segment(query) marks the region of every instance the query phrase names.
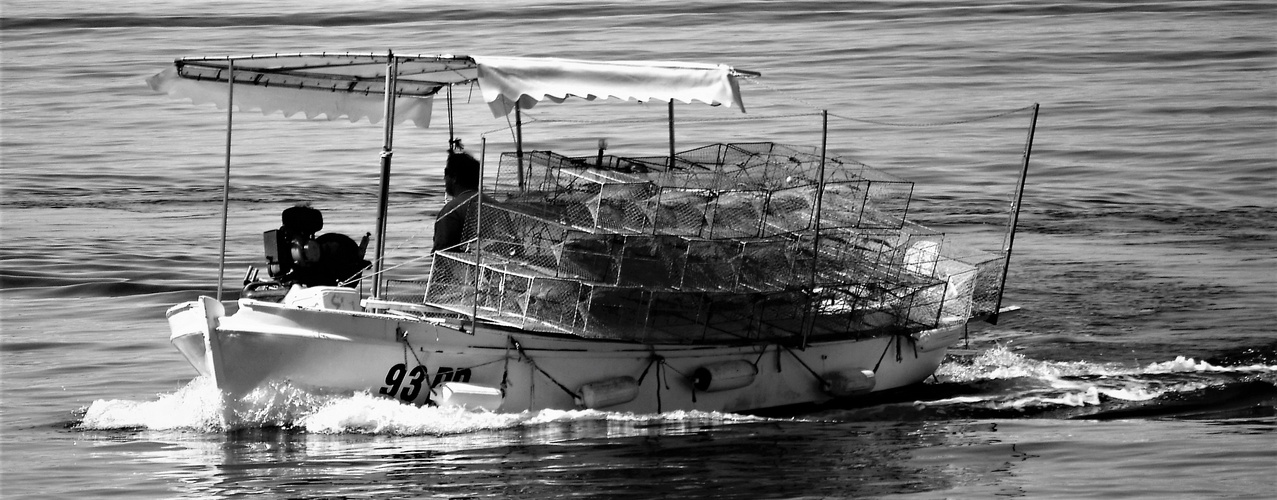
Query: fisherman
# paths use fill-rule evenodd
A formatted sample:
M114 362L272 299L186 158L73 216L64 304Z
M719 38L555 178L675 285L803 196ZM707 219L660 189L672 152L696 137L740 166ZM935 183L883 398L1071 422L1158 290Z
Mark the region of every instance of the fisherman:
M433 252L446 251L459 245L462 241L463 228L471 210L465 209L466 203L478 193L480 178L480 164L475 158L464 152L451 152L448 157L444 173L446 194L452 197L439 212L434 227Z

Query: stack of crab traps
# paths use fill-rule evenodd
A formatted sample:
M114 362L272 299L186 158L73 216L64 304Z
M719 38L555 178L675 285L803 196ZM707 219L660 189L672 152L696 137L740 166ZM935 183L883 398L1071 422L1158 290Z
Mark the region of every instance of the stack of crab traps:
M460 251L436 252L424 303L509 327L595 338L654 343L709 343L769 341L827 335L873 336L905 329L939 326L991 311L996 300L1001 256L958 247L939 233L906 220L913 184L845 159L823 157L815 150L769 143L714 144L664 157L569 157L546 151L502 155L496 178L464 208L469 212Z

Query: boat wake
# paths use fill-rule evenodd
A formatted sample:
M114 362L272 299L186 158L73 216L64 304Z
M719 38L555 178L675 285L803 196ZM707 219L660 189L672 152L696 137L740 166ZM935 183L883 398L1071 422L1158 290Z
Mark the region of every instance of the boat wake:
M848 421L918 421L963 418L1049 418L1072 419L1179 418L1239 418L1277 415L1277 365L1260 363L1221 366L1184 357L1138 366L1112 363L1037 361L1000 346L970 357L954 357L941 366L932 382L871 397L847 405L778 413L768 412L769 417ZM322 434L451 435L534 427L549 424L590 422L636 426L707 425L761 422L766 418L715 412L678 411L655 414L620 413L591 410L545 410L516 413L495 413L452 408L416 407L366 393L339 395L315 394L284 383L256 390L227 411L213 381L200 376L179 390L152 401L97 400L85 409L76 430L191 430L211 433L244 428L272 428Z
M820 412L822 418L866 420L930 420L960 418L1065 418L1100 419L1143 418L1233 418L1277 415L1277 364L1243 362L1224 366L1184 357L1140 366L1132 364L1033 360L1014 352L1006 346L999 346L971 357L953 357L942 364L933 380L918 387L872 400Z

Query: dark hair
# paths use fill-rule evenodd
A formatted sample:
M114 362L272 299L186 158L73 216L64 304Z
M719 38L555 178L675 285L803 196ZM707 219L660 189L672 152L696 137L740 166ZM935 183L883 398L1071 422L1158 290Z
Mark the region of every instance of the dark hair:
M468 154L464 153L450 153L447 160L444 174L454 178L457 187L464 189L476 189L479 187L480 165L476 159Z

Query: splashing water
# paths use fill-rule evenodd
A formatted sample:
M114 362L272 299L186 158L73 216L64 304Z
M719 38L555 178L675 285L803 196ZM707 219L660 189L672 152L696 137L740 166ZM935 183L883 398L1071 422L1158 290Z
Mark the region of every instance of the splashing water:
M200 377L191 381L188 385L173 393L162 395L155 401L97 400L86 409L82 420L76 427L82 429L116 429L143 428L155 430L189 429L204 431L216 431L225 427L221 412L222 398L213 381L204 377Z
M656 414L613 413L594 410L542 410L534 412L500 413L467 410L454 407L416 407L364 392L348 395L321 395L311 393L290 384L278 383L260 388L227 406L211 379L199 377L174 393L162 395L155 401L97 400L88 407L76 428L82 430L146 429L151 430L192 430L202 432L219 432L240 428L280 428L322 434L433 435L437 436L463 434L560 423L599 421L624 425L684 424L725 424L764 421L763 418L714 412L678 411Z

